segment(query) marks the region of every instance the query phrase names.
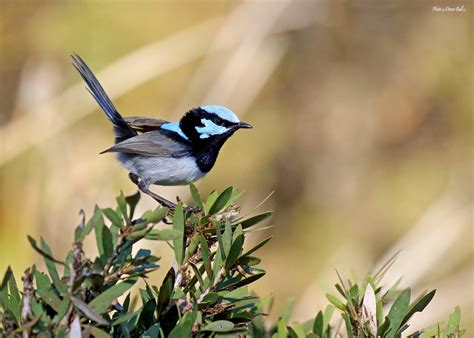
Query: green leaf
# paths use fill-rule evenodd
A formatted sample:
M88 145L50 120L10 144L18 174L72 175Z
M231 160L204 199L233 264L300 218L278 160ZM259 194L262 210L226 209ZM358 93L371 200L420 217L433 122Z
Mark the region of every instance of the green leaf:
M138 311L123 314L119 314L121 315L110 325L113 326L120 325L120 324L128 322L131 319L139 314L140 310L136 310Z
M70 296L69 294L66 294L62 300L56 315L53 321L56 324L60 323L66 314L69 308L69 305L71 301Z
M91 333L93 337L98 338L106 338L111 337L109 334L102 330L96 327L92 326L84 326L91 331L89 332Z
M137 191L137 193L133 195L128 196L125 198L126 202L129 206L129 210L130 210L129 214L129 218L132 219L133 219L134 213L137 205L141 197L140 191Z
M54 291L53 291L51 286L51 282L47 275L36 270L35 269L33 273L36 283L36 291L45 302L49 305L58 313L61 303L61 301Z
M183 263L184 253L184 217L182 205L178 204L175 209L173 220L173 229L180 232L181 236L178 238L173 240L173 244L176 260L179 267Z
M233 191L233 187L228 187L220 194L210 208L208 214L213 215L222 210L225 206L232 196Z
M200 195L197 188L196 187L193 183L190 183L189 185L192 198L195 205L197 207L201 210L204 210L204 206Z
M120 228L122 227L122 219L119 214L112 209L111 208L107 208L102 210L104 214L112 223L113 224Z
M160 325L161 324L157 323L153 325L140 337L147 338L155 338L160 337ZM169 338L171 336L170 334Z
M147 235L146 234L145 239L163 241L174 240L182 238L182 232L178 230L174 229L154 229L150 231L149 231Z
M342 313L341 315L344 320L346 328L347 333L347 337L350 338L354 338L354 335L350 319L349 315L346 313Z
M196 232L196 234L194 234L185 250L185 256L184 261L188 261L195 253L197 249L199 242L199 236Z
M296 322L292 324L291 328L294 332L296 334L297 338L306 338L307 336L304 329L302 325Z
M278 320L277 325L277 332L276 337L279 338L287 338L288 336L288 332L285 320L281 318L281 319ZM276 335L272 336L273 337Z
M218 196L218 194L216 191L212 191L210 195L208 197L204 206L204 210L206 214L209 214L209 211L212 206L215 202Z
M445 336L450 337L450 335L454 335L457 332L459 325L461 317L461 311L459 306L457 306L454 311L449 317L447 325L445 332Z
M261 272L250 276L237 281L237 282L227 285L226 284L224 288L221 289L227 289L231 288L232 289L240 287L247 285L256 281L265 275L265 272ZM216 286L216 289L218 289L218 286Z
M71 300L75 307L78 309L85 315L90 319L94 320L97 323L101 325L108 325L108 322L102 317L91 307L80 299L71 296Z
M222 235L222 243L224 255L224 257L227 257L229 253L232 243L232 228L230 223L226 221L225 225L225 229Z
M194 263L190 262L189 261L190 266L191 266L194 273L199 283L199 287L202 293L203 291L204 293L204 282L201 274L198 268Z
M428 338L437 337L437 338L441 337L446 338L447 336L441 334L445 329L446 324L444 323L437 323L423 329L420 333L419 337L413 335L413 337L422 338Z
M136 283L137 279L133 278L114 285L103 292L91 301L88 305L91 307L99 314L106 312L111 305L114 300L121 296L127 291Z
M0 290L0 306L4 308L5 312L10 311L14 316L17 322L20 323L20 318L21 298L15 279L13 272L10 266L9 266L4 276Z
M271 240L272 237L268 237L254 247L243 254L242 257L248 256L262 247Z
M403 290L392 305L389 312L387 316L390 320L390 324L386 333L394 336L397 332L401 325L403 320L406 315L408 311L409 304L411 293L410 288L406 288L408 289Z
M158 318L161 318L164 310L165 310L168 304L173 292L175 280L175 272L173 268L171 268L166 275L160 288L159 294L158 298L157 309Z
M285 323L288 322L294 307L294 299L292 298L290 299L288 299L281 311L280 317Z
M143 214L141 218L144 222L146 224L153 223L157 223L161 221L166 215L168 210L165 208L161 207L157 207L152 211L147 211Z
M332 304L337 308L341 310L345 310L345 305L335 296L329 293L326 293L326 297L329 301Z
M210 254L209 247L207 241L204 236L205 235L201 235L200 237L201 255L203 263L205 267L206 273L210 280L212 280L213 276L211 263L210 258Z
M177 338L190 337L191 332L194 324L196 320L196 316L197 312L195 309L193 312L188 312L184 314L184 315L179 321L176 326L170 333L168 337L171 338Z
M244 236L239 234L233 242L226 259L225 264L225 269L228 270L232 268L238 259L240 255L243 246L244 240Z
M105 226L103 218L102 218L96 222L95 226L96 242L99 253L101 258L104 262L108 260L112 255L113 253L113 238L109 228Z
M94 213L91 219L87 222L85 226L77 228L75 234L75 240L77 241L81 241L91 232L94 227L96 222L100 219L102 219L102 211L96 204L94 211Z
M33 249L39 253L39 254L48 259L59 264L65 265L64 264L64 262L57 260L53 257L44 251L40 248L38 246L36 242L32 237L28 235L27 238L29 242Z
M323 337L324 327L324 317L322 312L320 311L319 311L314 321L313 328L313 332L319 336L319 337Z
M241 224L242 228L245 229L262 222L270 217L273 213L274 212L268 211L249 218L244 220L240 220L240 221L234 223L234 225Z
M130 219L128 218L127 209L127 205L125 197L123 193L123 191L121 191L119 196L116 199L119 210L125 220L127 224L130 224Z
M238 264L245 266L253 266L258 265L261 261L261 259L256 257L250 256L241 256L238 260Z
M54 261L48 257L52 257L52 253L50 248L45 241L41 237L40 242L41 249L45 254L46 252L47 256L43 256L50 276L57 290L61 293L65 293L67 289L67 286L62 282L60 278Z
M329 328L329 324L335 309L335 307L331 305L327 305L326 309L325 309L323 317L324 317L324 320L323 327L325 331L325 334L328 330L327 329Z
M399 325L403 326L414 314L414 313L423 311L433 298L436 292L436 290L432 290L432 291L413 302L408 311L408 312L403 319L401 324Z
M212 322L204 326L205 327L201 330L204 331L221 332L225 332L232 331L234 328L234 323L226 320L217 320L219 321Z
M385 336L390 325L390 320L386 315L384 322L380 325L379 326L377 332L377 337L385 337Z

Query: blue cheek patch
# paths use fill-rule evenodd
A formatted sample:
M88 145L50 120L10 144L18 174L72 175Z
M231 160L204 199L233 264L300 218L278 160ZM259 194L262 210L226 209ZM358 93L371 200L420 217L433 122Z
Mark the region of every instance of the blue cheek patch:
M200 138L203 139L208 138L213 135L218 135L223 134L229 130L229 128L223 127L218 125L207 119L201 119L201 123L204 124L204 127L196 127L196 131L200 134Z
M160 128L166 130L168 130L174 132L178 134L183 138L189 141L189 139L183 132L179 126L179 122L168 122L170 123L166 123L162 124Z

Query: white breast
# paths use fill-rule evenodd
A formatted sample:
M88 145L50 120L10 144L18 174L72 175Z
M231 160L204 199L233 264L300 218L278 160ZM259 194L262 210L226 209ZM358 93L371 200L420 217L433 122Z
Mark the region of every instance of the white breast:
M148 157L136 155L134 156L122 156L127 154L122 154L118 158L129 171L137 175L142 179L147 180L153 184L168 186L184 185L197 180L206 175L197 167L194 157L183 157L179 158L167 157Z

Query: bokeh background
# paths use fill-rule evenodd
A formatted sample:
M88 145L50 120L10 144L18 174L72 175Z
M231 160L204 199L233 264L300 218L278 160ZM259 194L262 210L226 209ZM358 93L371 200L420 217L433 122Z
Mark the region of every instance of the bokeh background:
M413 285L415 294L432 287L439 291L426 313L415 316L414 328L445 318L459 304L463 310L463 325L473 332L473 211L472 6L471 1L272 1L142 1L28 2L3 0L0 7L0 271L11 265L18 276L31 263L43 264L27 243L26 234L45 237L59 257L71 244L80 208L90 215L95 203L109 207L120 190L132 194L136 189L111 155L98 155L113 142L110 125L87 92L70 62L69 53L79 53L94 71L123 115L141 115L176 120L189 108L204 104L225 104L243 119L256 127L238 133L224 146L213 172L197 184L202 193L232 185L244 189L243 210L249 211L271 191L275 191L263 208L276 210L272 229L252 235L253 243L272 234L273 240L260 253L267 276L257 283L254 290L262 295L272 293L276 296L275 313L289 297L295 299L294 319L306 320L327 304L324 295L337 280L335 269L348 277L360 277L401 249L401 254L386 278L388 284L403 276L402 285ZM154 189L169 198L189 196L187 188L158 188ZM162 258L163 267L170 263L170 252L166 244L150 244ZM464 12L435 12L432 6L464 6ZM143 211L154 206L152 199L144 198L140 207ZM153 274L155 283L162 279L164 269Z

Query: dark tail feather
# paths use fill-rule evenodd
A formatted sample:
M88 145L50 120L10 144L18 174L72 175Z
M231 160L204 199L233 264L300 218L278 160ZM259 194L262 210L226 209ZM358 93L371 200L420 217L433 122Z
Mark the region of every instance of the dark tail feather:
M116 136L115 141L117 143L137 135L137 132L130 127L116 109L103 88L93 73L81 57L76 54L72 54L72 64L78 71L87 85L87 89L103 110L114 127L114 131Z

